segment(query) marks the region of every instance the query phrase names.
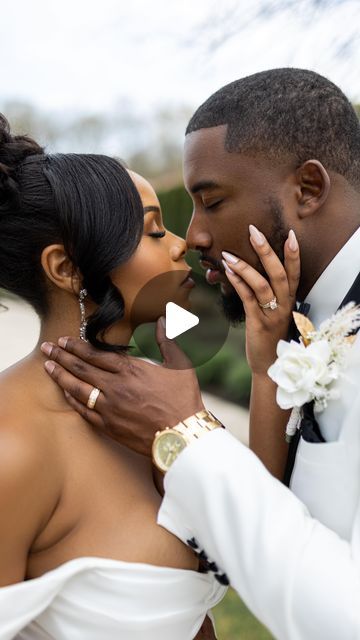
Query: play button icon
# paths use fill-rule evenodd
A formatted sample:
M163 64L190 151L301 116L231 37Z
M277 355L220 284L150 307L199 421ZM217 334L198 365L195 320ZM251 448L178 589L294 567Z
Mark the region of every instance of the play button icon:
M155 362L163 362L163 357L160 352L156 338L156 328L159 317L165 317L165 332L167 340L173 340L187 356L182 362L176 362L176 368L199 367L211 360L225 344L229 330L229 322L223 314L219 300L219 291L214 287L210 287L203 276L193 272L189 282L189 271L177 270L163 273L149 279L136 296L131 307L130 319L133 332L132 342L129 344L133 354L141 357L145 357Z
M168 302L166 305L166 337L169 339L173 339L191 329L199 324L199 318L194 314L184 309L178 305L172 302Z

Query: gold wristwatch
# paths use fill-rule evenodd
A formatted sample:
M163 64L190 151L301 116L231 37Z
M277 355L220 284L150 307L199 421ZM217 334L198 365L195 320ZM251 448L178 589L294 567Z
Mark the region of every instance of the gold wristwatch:
M174 428L167 428L156 433L152 448L152 455L155 466L165 474L183 449L204 435L217 428L224 428L221 422L207 410L203 410L178 423Z

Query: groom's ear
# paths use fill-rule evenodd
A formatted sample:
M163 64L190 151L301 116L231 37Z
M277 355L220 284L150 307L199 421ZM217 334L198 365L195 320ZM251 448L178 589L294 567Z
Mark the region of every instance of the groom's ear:
M323 206L327 199L330 192L331 183L329 175L323 165L317 160L312 159L305 162L296 170L296 184L298 208L298 217L303 218L313 215Z

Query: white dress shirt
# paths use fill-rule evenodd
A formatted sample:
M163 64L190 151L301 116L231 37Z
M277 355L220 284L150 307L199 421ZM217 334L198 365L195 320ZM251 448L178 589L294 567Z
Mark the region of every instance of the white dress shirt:
M184 540L194 537L212 559L218 563L247 605L279 640L360 640L360 396L358 389L360 378L360 342L359 337L353 347L346 380L339 381L340 399L331 402L318 420L326 443L300 442L291 485L292 492L271 476L254 454L225 431L215 430L184 450L165 477L165 495L158 517L158 522ZM311 305L310 316L315 326L335 312L360 270L360 233L359 229L324 271L307 298Z

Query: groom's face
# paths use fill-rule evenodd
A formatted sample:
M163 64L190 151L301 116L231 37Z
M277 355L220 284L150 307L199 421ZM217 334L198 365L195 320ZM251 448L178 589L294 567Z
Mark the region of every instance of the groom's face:
M229 153L225 148L226 125L196 131L186 136L184 152L184 178L185 186L193 201L193 213L187 234L187 241L189 248L198 250L204 267L213 267L212 271L207 273L207 279L210 284L220 283L224 311L231 321L236 322L244 319L243 305L225 275L221 260L221 251L227 251L234 254L244 260L264 274L263 268L250 244L249 237L249 224L253 224L263 232L278 255L283 259L283 246L291 225L295 200L292 196L289 177L289 166L285 162L276 165L263 155L250 156L240 153Z

